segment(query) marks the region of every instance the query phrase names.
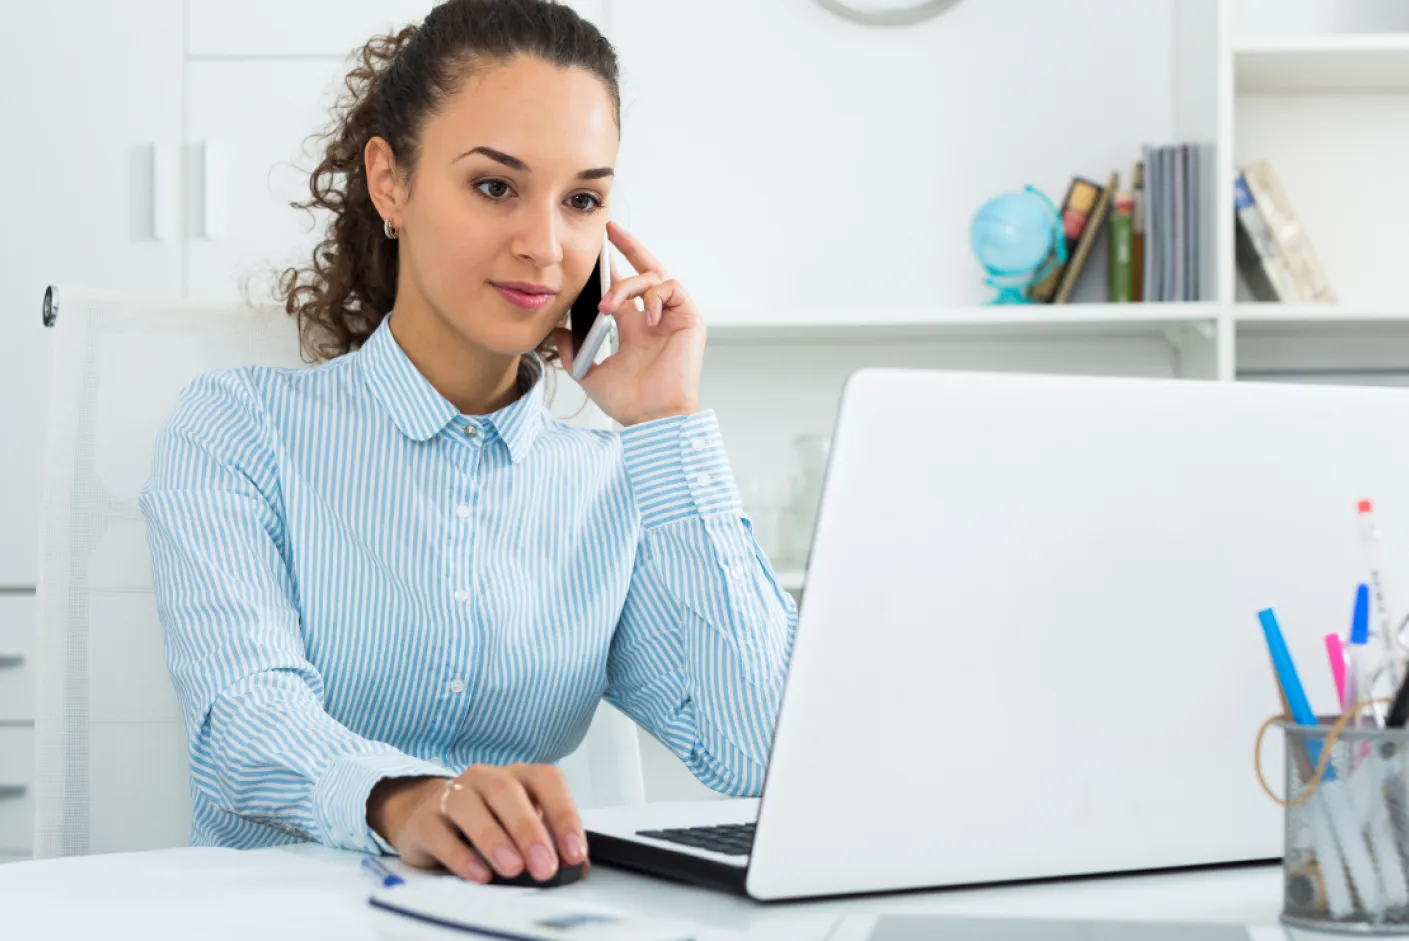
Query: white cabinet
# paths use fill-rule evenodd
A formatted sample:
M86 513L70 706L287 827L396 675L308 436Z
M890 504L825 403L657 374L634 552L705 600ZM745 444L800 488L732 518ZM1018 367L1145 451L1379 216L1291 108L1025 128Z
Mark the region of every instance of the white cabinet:
M35 610L33 594L0 594L0 859L28 856L32 846L34 715L32 675L35 643Z
M222 59L192 61L187 68L187 153L190 158L187 178L186 223L192 236L187 243L187 294L192 298L235 301L247 295L259 304L272 302L271 287L284 267L309 265L314 246L321 240L328 216L294 209L289 203L309 199L311 172L320 160L320 132L341 89L347 66L329 57L266 60Z
M10 137L2 162L6 179L6 222L0 226L0 390L5 445L0 458L0 588L34 585L39 471L47 398L49 343L39 316L45 285L66 280L94 287L163 296L180 295L180 234L169 229L180 188L176 156L181 136L182 0L136 0L115 4L76 0L46 0L42 3L7 4L9 32L23 41L8 42L0 63L0 110Z
M0 855L29 855L32 848L33 818L33 775L34 727L0 726Z
M0 725L31 723L34 719L35 596L31 594L0 594ZM4 778L5 766L0 756L0 778Z

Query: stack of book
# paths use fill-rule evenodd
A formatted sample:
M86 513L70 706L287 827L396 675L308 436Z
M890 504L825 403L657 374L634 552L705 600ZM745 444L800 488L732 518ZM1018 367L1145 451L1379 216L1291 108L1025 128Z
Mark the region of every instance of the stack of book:
M1142 161L1135 163L1131 189L1122 191L1119 171L1111 174L1105 185L1081 176L1072 180L1061 207L1068 260L1029 290L1029 299L1042 303L1068 303L1102 234L1107 235L1108 270L1107 300L1118 303L1195 301L1214 291L1214 285L1203 283L1204 253L1212 249L1203 233L1205 197L1214 180L1210 147L1192 142L1161 146L1145 145Z
M1234 187L1236 222L1236 255L1238 270L1255 299L1262 301L1333 303L1336 299L1319 260L1274 171L1265 160L1241 166Z

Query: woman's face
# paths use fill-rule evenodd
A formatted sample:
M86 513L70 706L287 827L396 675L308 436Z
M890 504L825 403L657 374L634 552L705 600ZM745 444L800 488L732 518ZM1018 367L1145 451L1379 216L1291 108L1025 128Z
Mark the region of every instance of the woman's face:
M412 192L400 211L402 276L410 278L427 305L468 341L494 352L514 356L534 349L563 317L591 274L601 250L619 138L611 97L601 80L583 68L562 69L533 57L522 56L473 74L441 111L426 123Z

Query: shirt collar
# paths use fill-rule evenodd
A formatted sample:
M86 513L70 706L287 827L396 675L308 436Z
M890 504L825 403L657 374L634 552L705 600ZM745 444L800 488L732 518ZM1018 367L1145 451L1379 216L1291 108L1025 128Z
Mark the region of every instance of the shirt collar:
M390 331L388 314L356 354L371 392L402 433L412 440L423 442L433 438L459 417L458 409L439 393L409 359ZM542 426L545 364L535 352L521 357L518 378L519 397L508 405L487 415L470 417L471 422L492 429L508 448L512 462L517 463L528 453Z

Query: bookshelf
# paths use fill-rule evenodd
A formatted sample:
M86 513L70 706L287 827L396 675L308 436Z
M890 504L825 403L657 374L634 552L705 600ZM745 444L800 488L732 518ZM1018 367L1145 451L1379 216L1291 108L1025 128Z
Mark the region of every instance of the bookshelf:
M1409 92L1409 33L1385 32L1315 36L1256 38L1235 42L1233 49L1236 87L1244 94L1364 93Z
M825 339L864 339L936 337L1006 337L1159 336L1178 330L1211 333L1218 314L1217 304L1210 302L1158 304L1088 304L985 306L927 309L859 310L779 310L757 311L728 310L711 315L708 324L712 343L788 338Z
M1225 378L1409 385L1409 303L1404 300L1402 268L1409 241L1403 221L1409 200L1390 172L1409 143L1409 6L1370 0L1343 0L1336 4L1276 4L1269 0L1223 0L1227 77L1221 95L1230 182L1238 164L1264 159L1274 167L1336 293L1333 304L1249 303L1229 250L1220 262L1228 273L1218 300L1229 307L1232 326L1226 335L1234 374ZM1232 239L1233 221L1221 219Z

